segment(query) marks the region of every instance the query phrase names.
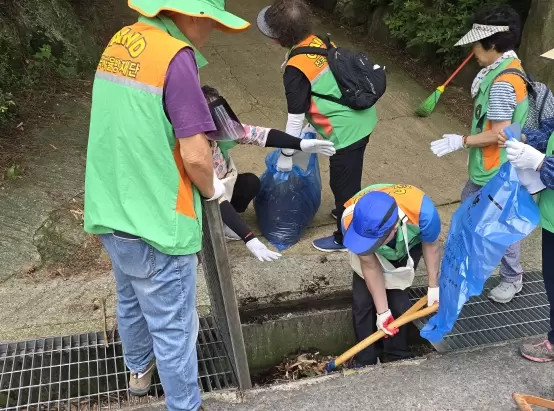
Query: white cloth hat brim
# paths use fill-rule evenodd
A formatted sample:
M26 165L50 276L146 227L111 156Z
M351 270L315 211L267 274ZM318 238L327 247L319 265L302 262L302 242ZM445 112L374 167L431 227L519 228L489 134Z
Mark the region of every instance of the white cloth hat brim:
M489 37L497 33L502 32L506 32L510 30L509 26L494 26L486 25L474 24L471 30L458 41L454 46L460 46L472 44L478 41Z

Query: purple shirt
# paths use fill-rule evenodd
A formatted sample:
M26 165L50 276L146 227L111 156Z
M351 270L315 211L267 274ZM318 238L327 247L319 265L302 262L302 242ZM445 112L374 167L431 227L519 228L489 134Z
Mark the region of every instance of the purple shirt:
M206 101L200 85L198 74L198 70L193 50L187 47L179 51L170 63L166 76L164 88L163 103L166 114L174 129L175 134L177 138L183 138L192 136L201 133L205 133L216 129Z

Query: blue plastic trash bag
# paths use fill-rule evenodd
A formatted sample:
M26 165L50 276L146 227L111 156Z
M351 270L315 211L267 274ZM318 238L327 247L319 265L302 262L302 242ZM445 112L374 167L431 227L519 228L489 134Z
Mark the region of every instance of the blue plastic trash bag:
M440 301L438 311L421 331L421 336L434 343L440 342L447 333L451 331L465 302L472 296L481 294L485 283L499 263L509 246L525 238L535 229L539 222L539 210L531 195L520 183L516 171L509 163L505 163L494 177L477 193L463 202L453 216L444 251L444 255L441 266L440 283Z
M293 169L289 172L280 172L275 168L280 154L280 149L270 153L266 158L266 170L260 178L261 186L260 191L255 200L254 205L259 226L265 238L280 251L290 247L298 241L314 217L321 203L321 181L317 154L308 154L301 152L296 152L293 157ZM313 139L317 136L312 133L305 133L304 138Z

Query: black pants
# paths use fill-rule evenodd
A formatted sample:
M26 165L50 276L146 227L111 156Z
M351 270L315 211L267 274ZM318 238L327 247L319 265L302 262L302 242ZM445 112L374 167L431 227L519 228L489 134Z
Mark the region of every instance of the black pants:
M548 231L542 228L542 271L546 293L550 306L550 325L551 329L548 334L548 340L554 345L554 259L551 253L554 248L554 233Z
M357 274L353 272L353 285L352 289L353 295L352 311L353 323L356 339L361 341L378 330L376 323L377 312L371 295L364 280ZM404 325L395 336L382 339L357 354L355 358L360 365L376 365L378 357L383 362L399 360L411 357L411 353L408 346L408 328ZM394 318L397 318L408 310L411 306L408 294L408 289L404 290L387 290L388 305ZM409 251L416 268L422 256L422 245L418 244ZM392 265L396 267L406 266L407 258L397 261L391 261Z
M364 155L367 144L369 140L369 135L361 140L351 145L337 151L334 155L330 157L330 187L334 196L335 203L335 207L337 214L337 231L333 234L337 243L342 244L343 238L341 227L341 220L344 209L344 203L361 190L361 185Z
M230 202L237 212L241 213L245 212L248 206L258 193L260 189L260 180L255 174L249 173L238 174L234 188L232 198Z

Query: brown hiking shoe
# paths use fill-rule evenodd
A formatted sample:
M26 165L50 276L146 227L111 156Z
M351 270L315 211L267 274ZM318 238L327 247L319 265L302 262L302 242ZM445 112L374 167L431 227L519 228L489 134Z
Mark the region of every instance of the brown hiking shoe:
M136 373L131 375L129 383L129 388L130 394L139 397L146 396L150 390L152 377L156 366L155 359L153 359L148 365L145 371L141 373Z
M546 362L554 361L554 350L552 344L546 339L542 339L532 343L524 344L520 347L520 351L522 356L532 361L539 362L543 363Z

